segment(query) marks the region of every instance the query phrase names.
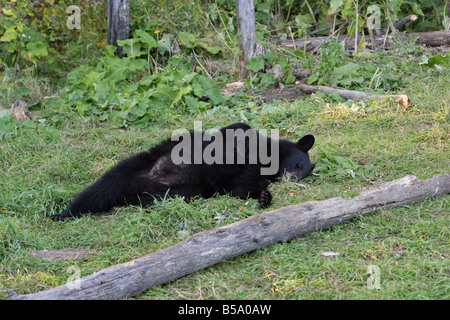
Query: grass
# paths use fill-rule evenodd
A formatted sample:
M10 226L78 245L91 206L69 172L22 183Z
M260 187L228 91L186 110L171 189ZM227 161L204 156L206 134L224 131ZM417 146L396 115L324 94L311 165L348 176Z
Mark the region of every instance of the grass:
M194 119L203 121L203 129L244 120L258 128L279 128L286 139L294 141L310 131L316 136L317 145L334 155L347 158L362 166L374 165L378 169L372 176L357 175L353 178L335 179L326 175L309 177L299 184L288 182L275 183L270 187L274 196L273 209L310 200L321 200L337 196L352 197L364 187L413 174L421 179L450 172L449 151L449 94L450 76L443 72L420 70L411 78L405 90L414 104L410 107L400 107L389 101L350 103L330 102L315 96L297 102L258 106L253 104L237 109L217 108L195 117L173 120L170 125L157 122L145 130L123 130L104 125L100 126L68 124L61 130L42 124L19 124L0 133L0 298L6 298L6 288L23 294L35 292L64 284L71 275L67 268L73 265L79 266L82 276L87 276L99 268L105 268L172 245L192 234L236 221L261 212L255 200L244 201L230 197L203 198L188 204L181 199L165 200L148 209L137 207L118 208L107 214L93 215L62 223L51 221L48 217L64 208L73 197L119 160L156 144L177 128L192 128ZM348 223L302 236L283 244L276 244L220 263L162 286L152 288L138 295L135 299L449 299L449 195L389 210L385 210L355 219ZM68 248L90 249L90 254L77 260L51 261L33 257L31 250L56 250ZM381 289L368 289L368 268L372 265L379 268ZM11 92L0 101L4 107L9 106L16 97ZM323 252L340 253L334 257L324 257ZM313 160L319 159L314 147L311 154Z

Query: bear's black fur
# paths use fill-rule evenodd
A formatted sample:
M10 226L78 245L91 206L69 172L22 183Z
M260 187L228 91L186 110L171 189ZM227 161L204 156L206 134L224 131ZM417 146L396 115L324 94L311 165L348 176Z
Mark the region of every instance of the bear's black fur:
M94 183L79 194L64 212L53 216L53 220L62 220L72 217L79 217L83 214L105 212L116 206L133 205L151 206L155 200L166 197L181 196L187 201L195 197L211 197L217 194L227 194L243 198L257 198L261 207L268 207L273 197L267 189L269 184L286 173L299 180L305 178L312 170L314 166L310 161L308 153L314 143L314 136L306 135L296 143L285 140L278 140L279 154L279 165L276 173L269 175L261 175L261 169L269 167L268 162L263 163L259 160L255 163L249 162L249 148L248 138L245 145L238 147L236 140L232 141L234 164L225 163L226 152L223 148L223 164L217 163L208 164L195 162L175 164L171 157L173 148L180 142L169 139L152 148L148 151L137 154L120 162L105 173ZM227 129L237 130L241 129L245 132L252 130L267 143L267 154L271 156L273 140L258 133L245 124L238 123L219 129L223 136L223 146L228 141L225 137ZM202 133L202 151L216 139L214 138L205 139L207 133ZM245 163L237 162L237 153L245 154ZM191 132L191 139L195 133ZM191 152L193 161L194 152Z

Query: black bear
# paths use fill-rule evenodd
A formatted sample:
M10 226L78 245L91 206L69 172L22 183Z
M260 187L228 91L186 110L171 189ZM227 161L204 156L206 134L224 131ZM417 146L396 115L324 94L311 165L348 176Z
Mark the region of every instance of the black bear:
M195 130L190 133L186 130L179 134L175 135L147 151L135 155L120 162L105 173L94 183L79 194L61 214L53 215L52 220L62 220L72 217L79 217L83 214L105 212L116 206L133 205L151 206L155 200L166 197L181 196L187 201L196 197L208 198L218 194L226 194L243 198L257 198L261 207L268 207L273 198L267 188L270 183L286 174L292 179L299 180L305 178L315 166L310 161L308 153L315 141L314 136L306 135L296 143L276 138L277 130L270 138L244 124L237 123L209 133Z

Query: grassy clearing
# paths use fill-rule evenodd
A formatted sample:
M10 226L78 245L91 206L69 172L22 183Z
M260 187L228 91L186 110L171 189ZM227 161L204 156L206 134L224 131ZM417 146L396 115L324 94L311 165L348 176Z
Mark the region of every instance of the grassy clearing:
M6 298L6 288L22 293L31 293L64 284L71 275L66 268L75 265L80 268L82 277L91 274L95 269L108 267L172 245L192 234L236 221L261 212L255 200L244 201L229 197L198 200L188 204L181 199L163 201L148 210L139 207L117 208L111 213L60 223L50 221L48 217L61 209L79 192L119 160L156 144L177 128L192 128L194 119L203 121L203 129L225 125L235 121L246 121L258 128L279 128L285 137L293 141L309 131L316 135L317 145L332 154L348 158L360 165L373 165L378 168L374 175L335 180L328 176L310 176L300 184L281 182L270 186L274 196L273 209L310 200L321 200L337 196L351 197L364 187L413 174L421 179L450 172L449 149L449 95L450 75L443 73L429 73L422 70L412 77L405 91L414 103L406 109L387 101L349 104L326 101L318 97L309 97L303 101L259 106L251 104L240 109L216 108L196 117L172 119L168 123L161 121L144 130L121 130L106 126L99 127L70 124L63 129L29 123L0 134L0 297ZM276 244L224 262L167 284L141 293L136 299L449 299L449 195L355 219L346 224L309 234L284 244ZM90 254L78 260L50 261L31 256L30 250L56 250L66 248L90 248ZM369 265L379 267L381 289L370 290L367 286ZM7 107L15 97L11 92L0 104ZM338 252L337 257L323 257L322 252ZM316 147L312 152L312 159L317 160Z

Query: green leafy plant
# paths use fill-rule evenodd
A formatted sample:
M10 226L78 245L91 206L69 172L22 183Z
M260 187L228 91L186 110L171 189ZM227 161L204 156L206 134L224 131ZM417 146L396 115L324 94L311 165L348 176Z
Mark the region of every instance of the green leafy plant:
M376 167L372 166L362 166L355 163L350 159L345 158L340 156L334 155L334 152L325 151L322 147L317 147L317 155L319 158L312 173L329 177L334 181L339 181L343 179L353 178L360 177L369 178L374 176L376 172Z
M338 67L347 61L346 54L341 45L335 38L325 42L321 46L321 54L319 63L313 66L306 65L311 68L312 73L308 80L308 84L312 84L316 83L319 85L331 85L334 81L334 70ZM310 64L312 60L308 60Z
M27 1L6 1L2 0L2 8L0 14L0 43L3 43L0 47L0 61L4 61L7 65L20 67L21 61L36 63L39 58L47 57L49 53L49 47L45 35L36 31L25 23L25 19L34 16L37 9L35 6L30 6Z
M137 57L153 46L153 42L140 42L128 40L122 43L131 56L120 59L114 56L114 46L106 47L105 54L96 66L82 65L67 75L67 85L59 96L48 99L44 105L44 115L56 124L61 124L61 117L66 118L68 113L74 112L82 117L90 117L97 121L108 121L119 127L146 127L156 118L163 118L169 120L182 114L193 114L207 109L212 106L226 103L229 98L222 96L216 82L214 80L190 70L188 59L174 57L170 59L168 65L158 73L148 74L148 61ZM136 42L141 46L132 54L130 50ZM206 95L210 100L202 101Z
M286 84L291 84L296 80L292 72L292 64L299 61L296 55L291 53L292 57L270 51L263 56L265 57L259 56L254 57L247 62L246 69L255 73L244 80L247 88L256 87L256 92L266 91L269 86L278 82ZM276 78L272 68L276 68L280 69L282 76L280 80Z
M201 38L197 35L183 31L178 34L178 38L179 42L187 48L192 49L196 49L205 50L211 54L215 55L223 51L222 47L214 43L213 35L210 35L209 39L207 38Z
M450 65L450 54L445 55L447 56L441 56L443 55L439 54L429 58L428 57L427 55L422 55L420 59L421 60L419 64L428 66L429 67L438 67L436 68L449 67Z
M80 60L92 60L98 57L98 49L104 45L106 36L103 31L106 18L104 7L96 2L91 1L75 4L80 7L81 15L81 29L69 29L67 25L68 16L66 9L74 2L66 0L27 1L23 0L0 0L0 61L5 67L10 68L14 67L19 70L31 67L39 74L54 77L53 81L56 82L75 66L81 64Z
M334 84L339 85L344 87L348 87L354 84L361 84L365 81L364 76L361 75L361 68L357 63L351 62L341 67L336 67L333 72L334 76Z

